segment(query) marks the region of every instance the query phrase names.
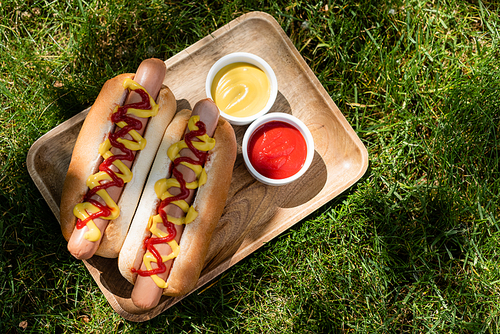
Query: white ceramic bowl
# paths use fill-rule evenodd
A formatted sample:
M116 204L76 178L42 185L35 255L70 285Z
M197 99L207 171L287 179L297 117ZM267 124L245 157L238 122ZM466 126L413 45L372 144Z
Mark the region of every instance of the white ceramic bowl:
M293 182L302 176L309 168L312 162L314 154L314 143L312 135L310 131L304 123L296 117L289 114L278 112L271 112L259 118L248 127L244 135L242 145L242 151L245 164L248 170L253 177L262 183L273 186L281 186ZM295 174L289 177L282 179L275 179L267 177L261 174L253 167L248 154L248 146L253 133L262 125L272 121L281 121L290 124L300 131L304 138L306 143L306 149L307 149L305 162L301 169Z
M269 64L261 58L251 53L238 52L229 54L219 59L210 69L206 79L206 93L207 97L213 99L211 92L212 83L217 73L224 67L230 64L238 62L243 62L251 64L258 67L263 70L269 80L271 87L270 96L264 108L259 112L251 116L245 117L236 117L225 113L221 111L221 116L225 118L229 122L234 125L245 125L250 123L261 116L267 113L271 108L276 100L278 89L278 85L276 76L273 70Z

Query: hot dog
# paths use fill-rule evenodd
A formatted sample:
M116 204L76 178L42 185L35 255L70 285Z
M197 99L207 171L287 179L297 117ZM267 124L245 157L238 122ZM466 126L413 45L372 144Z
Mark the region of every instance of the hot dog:
M172 119L176 109L176 100L168 87L162 85L167 70L162 60L151 58L142 62L135 74L121 74L106 82L86 118L76 142L64 184L60 209L60 222L63 235L68 242L68 249L72 255L79 259L88 259L95 254L105 257L113 258L117 257L126 235L148 173L160 143L163 132Z
M132 302L141 309L149 309L157 305L162 295L177 296L187 294L195 285L203 268L211 236L224 210L237 150L234 130L228 122L219 117L219 110L211 99L205 99L196 104L192 112L185 110L179 112L168 127L154 163L129 232L119 256L118 264L120 271L125 278L135 285L131 295ZM207 136L202 140L208 144L197 152L191 148L183 148L176 152L184 142L188 142L191 135L201 136L205 131ZM185 167L186 157L200 163L200 167ZM184 202L169 202L178 197L185 197ZM183 181L187 183L187 189L181 190ZM151 261L148 269L144 260ZM200 169L203 164L205 173ZM200 140L193 138L193 143Z

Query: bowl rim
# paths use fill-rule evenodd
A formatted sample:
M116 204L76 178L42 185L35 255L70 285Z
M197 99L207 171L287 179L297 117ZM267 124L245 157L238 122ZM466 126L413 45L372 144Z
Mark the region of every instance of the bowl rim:
M217 60L211 67L206 77L205 88L207 97L214 100L211 93L212 82L215 76L224 66L237 62L245 62L258 67L263 70L269 80L271 87L270 96L264 108L254 115L245 117L237 117L224 113L219 109L221 116L234 125L246 125L269 112L273 105L277 97L278 89L278 85L277 78L273 69L264 59L254 54L246 52L235 52L226 55Z
M243 138L242 147L242 152L245 164L248 170L253 177L264 184L275 186L281 186L293 182L302 176L309 168L312 163L314 155L314 141L311 133L306 124L293 115L281 112L272 112L261 117L254 121L246 130ZM299 130L305 139L307 150L306 159L301 169L296 173L288 178L280 179L275 179L269 178L259 173L253 166L248 155L248 145L252 134L260 127L260 126L272 121L281 121L290 124Z

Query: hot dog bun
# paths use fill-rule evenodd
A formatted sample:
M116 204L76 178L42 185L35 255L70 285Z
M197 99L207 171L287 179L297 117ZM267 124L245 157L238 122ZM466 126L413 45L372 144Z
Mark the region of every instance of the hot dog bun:
M208 179L206 183L198 188L192 205L198 213L197 219L185 226L179 243L180 253L175 259L167 281L168 287L162 290L164 295L173 296L179 296L188 293L196 284L203 268L211 237L224 209L230 185L233 168L236 157L237 148L234 130L228 122L220 118L214 135L215 147L209 151L205 167ZM134 285L138 275L132 272L132 268L139 268L142 262L142 257L144 253L143 244L144 239L150 235L147 227L150 216L155 215L159 201L153 188L157 180L168 177L172 163L166 153L171 145L181 140L191 114L190 110L183 110L176 115L167 129L153 166L128 234L119 256L118 264L120 272L130 282Z
M123 86L124 79L134 79L134 74L121 74L107 81L102 88L83 125L76 142L63 188L60 210L60 222L63 235L66 240L70 239L75 227L77 220L73 213L73 209L76 204L82 202L88 190L86 182L88 177L98 171L99 164L102 159L98 152L99 146L107 137L114 127L111 117L115 107L123 104L127 95L127 90ZM131 169L133 176L132 180L125 185L117 203L121 210L119 217L109 223L102 237L99 247L94 254L110 258L117 257L126 235L151 165L161 141L161 135L173 117L176 109L176 101L174 95L168 87L163 85L156 100L159 107L158 114L150 119L147 124L144 135L147 142L146 147L142 150L137 152ZM156 59L151 61L161 61Z

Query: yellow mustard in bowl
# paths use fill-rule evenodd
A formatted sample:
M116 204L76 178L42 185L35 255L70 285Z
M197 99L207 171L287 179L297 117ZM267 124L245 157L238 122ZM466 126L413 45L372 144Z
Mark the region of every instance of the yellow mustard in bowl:
M246 117L254 115L261 111L266 105L270 97L271 91L271 84L265 72L258 67L248 63L242 62L236 62L225 66L217 72L211 86L211 94L214 101L221 111L229 115L236 117Z

